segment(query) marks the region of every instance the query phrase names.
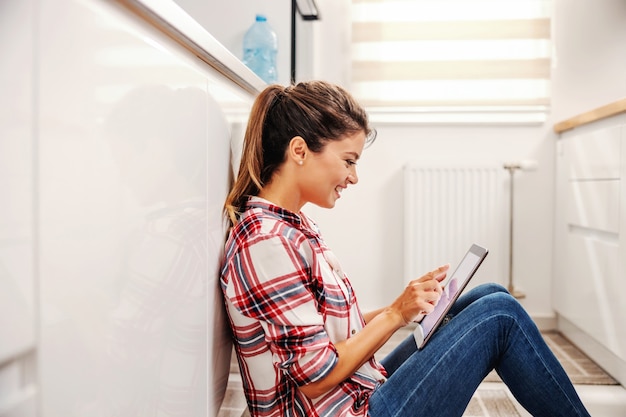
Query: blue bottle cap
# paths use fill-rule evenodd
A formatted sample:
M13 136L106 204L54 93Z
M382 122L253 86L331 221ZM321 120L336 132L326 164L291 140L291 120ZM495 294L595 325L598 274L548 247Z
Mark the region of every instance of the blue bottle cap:
M267 20L265 15L259 14L257 14L256 17L256 21L265 21Z

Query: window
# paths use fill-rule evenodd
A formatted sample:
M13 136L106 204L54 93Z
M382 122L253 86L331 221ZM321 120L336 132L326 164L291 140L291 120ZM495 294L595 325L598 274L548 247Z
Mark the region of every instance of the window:
M516 114L528 120L543 121L550 102L551 32L551 2L546 0L352 0L352 79L351 90L370 111L379 114L390 113L427 114L481 114L489 119L503 113L509 118Z

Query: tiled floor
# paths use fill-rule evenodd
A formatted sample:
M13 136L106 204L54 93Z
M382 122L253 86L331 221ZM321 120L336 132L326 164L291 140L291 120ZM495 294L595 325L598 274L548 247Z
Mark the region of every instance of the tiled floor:
M593 417L626 417L626 389L619 385L575 385L579 395ZM241 380L235 360L233 356L227 392L220 411L217 417L240 417L246 408L246 404L241 389ZM484 382L480 385L479 390L505 389L522 417L531 417L531 415L520 406L502 382ZM406 335L398 332L380 352L378 356L384 356L398 341L403 339Z
M618 385L610 386L582 385L576 385L577 391L583 402L587 408L591 416L596 417L626 417L626 391L623 387ZM503 383L482 383L479 389L493 389L498 388L505 389L515 405L519 413L523 417L533 417L515 401L510 392Z
M621 386L607 386L577 385L576 387L579 394L593 417L622 417L626 416L626 390ZM245 400L241 391L241 381L239 373L231 374L227 396L217 417L241 417L246 407ZM532 416L516 402L506 387L503 383L485 382L477 389L484 390L505 389L522 417L530 417Z

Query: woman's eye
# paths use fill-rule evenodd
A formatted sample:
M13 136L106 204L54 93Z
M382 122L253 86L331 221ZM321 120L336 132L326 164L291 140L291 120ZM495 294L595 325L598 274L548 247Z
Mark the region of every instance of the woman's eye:
M349 166L356 165L356 161L352 160L346 160L347 165Z

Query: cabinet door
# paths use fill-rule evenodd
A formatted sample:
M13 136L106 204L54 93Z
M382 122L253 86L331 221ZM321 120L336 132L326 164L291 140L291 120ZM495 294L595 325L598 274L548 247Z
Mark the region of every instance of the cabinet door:
M230 130L221 99L231 98L229 85L213 85L217 76L175 43L114 3L94 0L40 0L39 148L41 251L40 257L42 317L40 350L41 400L42 416L161 416L214 417L227 386L231 349L218 282L219 266L225 234L222 209L230 178Z
M0 71L0 89L3 93L0 98L0 194L2 202L0 206L0 366L35 348L35 296L34 257L35 249L34 226L34 165L35 155L33 147L34 138L33 123L34 119L33 102L33 40L32 28L36 8L33 1L3 1L0 14L0 51L3 61ZM0 405L5 398L10 402L11 389L5 385L0 396Z
M626 208L623 202L624 188L622 176L622 127L618 125L595 130L572 131L557 142L557 153L555 221L555 272L553 290L554 305L557 312L575 324L622 359L626 359L626 328L621 321L626 315L626 303L621 299L626 292L626 280L623 275L624 268L623 253L624 212Z
M591 230L605 233L607 239L616 238L619 232L620 186L620 179L586 180L570 180L566 183L566 198L565 217L569 230L578 229Z
M563 269L565 273L560 282L554 289L556 298L561 299L558 311L565 317L620 357L626 358L625 329L623 319L626 315L626 310L622 299L624 295L622 278L619 274L620 267L619 246L617 241L605 239L589 234L574 232L569 235L565 244L567 253L566 265Z
M37 287L35 255L37 246L35 214L35 159L34 97L33 78L35 70L33 29L37 13L37 0L5 0L0 3L0 55L2 59L0 66L0 168L0 416L35 416L37 407L36 373L34 365L36 357L37 302L36 291Z

